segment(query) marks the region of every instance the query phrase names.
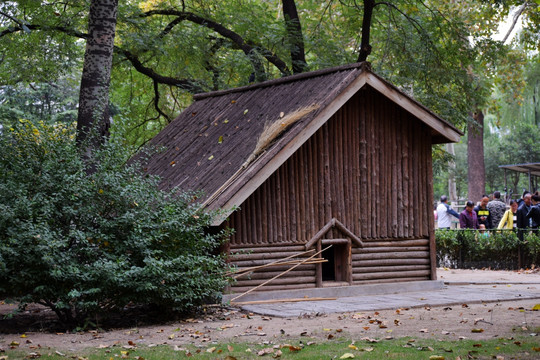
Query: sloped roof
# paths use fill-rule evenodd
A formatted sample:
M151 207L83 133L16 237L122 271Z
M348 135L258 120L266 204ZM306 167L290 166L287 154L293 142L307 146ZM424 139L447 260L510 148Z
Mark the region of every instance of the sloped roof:
M239 88L196 95L193 103L151 141L160 151L151 156L145 168L148 172L162 177L162 187L167 188L179 187L183 190L201 190L205 193L201 200L207 209L230 208L240 205L250 195L362 87L371 86L432 128L432 143L457 142L463 133L372 72L368 62L349 65L286 77ZM277 125L282 132L255 157L254 151L261 135L270 124Z
M510 170L522 173L530 174L534 176L539 176L540 178L540 163L526 163L524 164L500 165L499 168L509 169Z

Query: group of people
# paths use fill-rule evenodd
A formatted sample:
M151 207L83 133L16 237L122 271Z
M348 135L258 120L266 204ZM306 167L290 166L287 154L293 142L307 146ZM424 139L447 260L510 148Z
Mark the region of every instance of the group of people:
M465 229L504 229L539 229L540 225L540 195L538 191L535 194L525 191L520 199L510 201L508 210L506 204L501 198L500 191L494 192L492 200L485 194L476 207L472 201L467 201L464 210L458 214L448 203L448 198L444 195L440 197L441 202L437 207L436 212L439 229L449 229L451 225L452 216L459 218L460 228Z

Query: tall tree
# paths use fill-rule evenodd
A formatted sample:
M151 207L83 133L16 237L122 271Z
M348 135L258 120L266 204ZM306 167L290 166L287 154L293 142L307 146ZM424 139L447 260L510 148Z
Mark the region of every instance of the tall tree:
M468 137L467 150L468 148L468 198L472 201L479 201L485 193L485 176L484 153L483 141L484 123L484 115L481 110L477 110L472 116L473 120L469 122L467 131Z
M88 24L88 34L80 90L78 119L77 124L77 143L84 148L85 154L88 157L94 148L99 147L108 136L110 127L109 98L109 88L112 64L118 4L118 0L91 0Z

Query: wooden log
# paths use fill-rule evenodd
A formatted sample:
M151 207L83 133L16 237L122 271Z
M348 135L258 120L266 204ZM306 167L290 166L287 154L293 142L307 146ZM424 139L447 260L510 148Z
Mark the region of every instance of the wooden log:
M272 277L282 272L283 271L271 271L275 269L264 269L264 271L252 272L247 272L242 274L243 279L267 279ZM315 269L301 270L296 269L290 273L290 276L299 277L315 276L316 272Z
M364 267L360 267L354 268L353 273L357 274L383 272L395 272L408 271L425 270L429 270L429 264L423 264L421 265L412 265L390 266L380 266Z
M391 163L391 183L392 189L398 189L398 167L396 166L398 162L398 143L397 138L399 134L395 126L391 126L389 134L392 143L391 156L390 165ZM398 237L398 205L396 201L391 201L389 205L391 207L390 211L391 211L391 228L390 237ZM391 119L396 119L397 108L395 104L392 103L390 106L391 111L390 113Z
M255 265L253 266L259 268L268 266L281 263L282 262L292 258L295 257L307 254L312 252L314 250L307 250L309 251L304 251L299 253L293 254L290 255L284 258L281 258L277 260L265 263L259 265ZM233 262L239 267L242 267L242 265L239 265L243 262L241 261L237 261ZM256 269L252 267L249 269L245 269L245 268L241 271L251 270L249 271L253 271ZM250 262L254 262L256 260L250 260Z
M288 259L294 257L298 257L307 256L307 253L299 253L295 251L289 252L283 252L279 247L275 247L274 252L261 253L261 252L250 254L251 253L242 254L238 254L230 255L229 258L233 261L255 260L272 259L284 259L284 258Z
M429 258L429 251L416 251L414 252L396 252L380 253L358 254L352 254L353 260L364 260L387 259L411 258Z
M260 291L264 291L287 290L293 290L300 289L315 288L315 284L314 282L312 283L301 284L285 285L267 285L261 288L257 289L258 293ZM230 290L236 294L238 293L242 293L249 290L253 288L254 287L239 287L231 286Z
M277 303L290 302L317 301L328 301L337 300L337 298L333 298L329 297L326 298L322 297L315 297L311 298L307 297L305 298L297 298L283 299L263 300L259 300L240 302L231 302L231 305L240 306L246 305L263 304Z
M430 258L420 258L412 259L402 258L400 259L389 259L367 260L356 260L352 262L353 271L358 268L364 267L379 266L404 265L411 265L430 264Z
M314 276L304 277L298 277L285 277L273 279L275 277L269 277L261 279L247 280L237 280L235 285L240 287L245 286L251 286L251 287L260 285L262 281L268 280L272 280L273 285L278 285L299 284L312 283L314 280Z
M360 148L359 152L360 158L360 186L361 190L360 192L361 196L358 205L360 217L360 233L362 238L370 238L369 233L369 219L370 215L368 211L365 211L365 205L369 204L368 180L369 176L367 158L368 158L367 153L368 153L367 146L366 116L365 111L366 101L365 99L366 89L359 94L358 105L356 109L358 120L360 123Z
M414 247L378 247L364 248L360 250L362 251L356 252L355 251L355 255L358 254L379 253L394 252L408 252L413 251L411 252L420 251L429 251L429 246L416 246Z
M233 301L252 292L274 280L281 276L285 275L286 274L302 264L303 263L308 261L312 259L318 255L325 250L326 250L332 246L330 246L318 252L317 252L308 258L300 262L299 264L295 265L289 269L258 285L250 290L247 291L232 299L230 300Z
M275 250L275 247L268 244L231 244L231 251L242 251L263 252L271 251ZM304 246L295 242L290 241L286 242L283 242L278 245L283 248L291 249L291 251L297 250L298 251L305 251Z
M430 269L426 270L407 271L395 272L383 272L363 274L364 273L353 273L353 281L369 280L378 279L392 279L401 278L424 277L430 277Z
M385 241L363 241L364 249L384 247L406 247L425 246L429 245L429 239L422 238L424 239L405 240ZM358 251L362 251L362 249L357 248Z
M419 277L402 278L388 279L382 279L364 280L360 280L354 281L354 285L371 284L393 283L398 283L416 281L428 280L430 278L425 276L421 276Z

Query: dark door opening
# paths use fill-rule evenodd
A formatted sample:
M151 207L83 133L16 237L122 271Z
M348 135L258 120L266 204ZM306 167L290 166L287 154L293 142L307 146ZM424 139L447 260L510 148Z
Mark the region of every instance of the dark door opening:
M336 281L335 270L335 261L334 246L333 246L328 249L322 252L322 257L327 260L329 261L322 263L322 280L325 281Z
M334 240L333 241L332 247L322 252L322 257L328 261L322 264L322 281L333 281L338 282L349 281L349 245L348 243L344 238L342 244Z

